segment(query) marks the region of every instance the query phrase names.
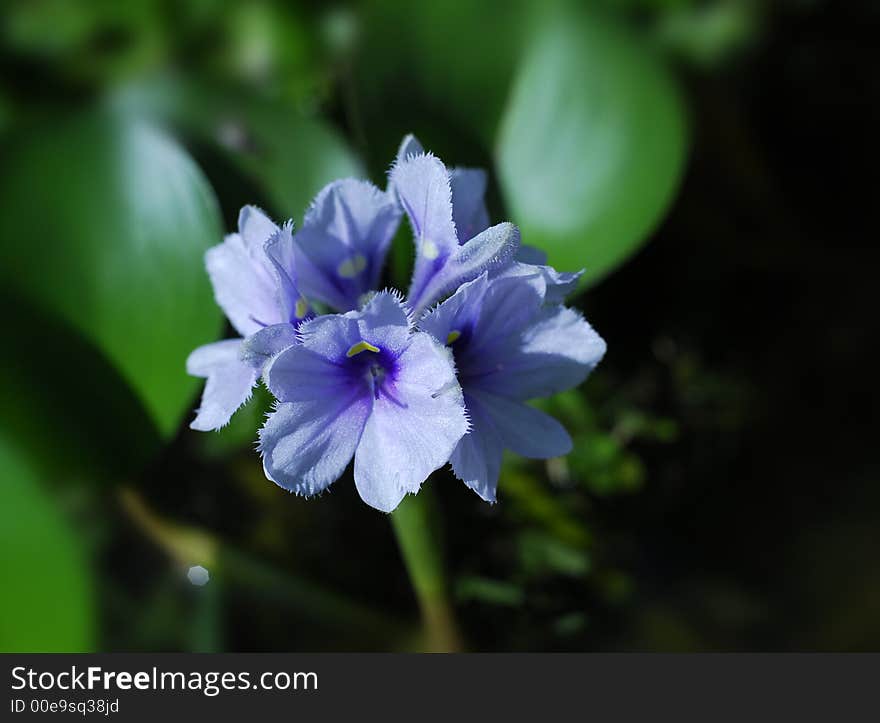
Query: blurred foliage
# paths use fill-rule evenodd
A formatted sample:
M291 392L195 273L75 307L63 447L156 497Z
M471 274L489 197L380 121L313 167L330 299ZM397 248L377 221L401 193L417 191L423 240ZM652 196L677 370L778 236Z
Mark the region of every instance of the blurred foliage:
M159 433L147 410L117 370L101 352L62 320L6 293L0 293L0 300L5 308L16 310L9 316L7 327L9 338L15 340L15 353L0 356L0 425L8 442L27 458L43 479L54 480L58 488L79 480L94 488L140 471L162 447Z
M763 14L760 0L724 0L712 3L682 3L657 19L656 31L661 45L674 54L700 68L708 70L718 67L733 55L741 53L754 43L760 35Z
M7 139L2 158L4 172L0 180L0 236L4 241L3 283L42 308L55 313L86 336L109 357L143 401L164 436L177 430L197 382L179 373L191 349L216 338L221 323L203 267L203 252L223 233L215 198L199 170L173 141L137 119L110 112L98 111L61 122L31 127Z
M387 118L387 103L410 98L436 119L417 129L426 139L433 138L435 127L452 124L476 136L491 147L517 65L522 57L521 48L540 18L559 3L533 3L521 0L505 3L504 13L491 3L402 3L395 0L367 3L353 70L358 98L368 134L379 133L393 143L401 137L401 124L405 118ZM387 123L394 126L390 133L377 127ZM391 38L387 30L393 27L395 35Z
M128 89L115 100L119 106L151 116L176 128L189 140L198 158L215 178L231 170L241 175L277 219L295 218L298 223L311 200L326 183L338 178L364 175L361 166L338 134L319 121L304 116L284 103L241 90L237 93L230 89L171 78ZM239 207L256 199L235 197L228 179L215 181L226 206Z
M0 568L3 572L5 593L0 600L0 649L7 652L81 652L93 649L96 639L92 576L82 541L65 520L55 500L41 488L39 475L7 440L0 436L0 476L3 482L0 491Z
M512 214L529 242L547 251L551 263L562 269L587 268L584 280L595 283L642 244L672 198L681 174L685 152L685 124L678 92L659 61L614 23L598 14L572 11L555 15L537 30L519 70L502 122L497 143L499 178Z
M418 604L434 631L472 649L723 649L770 646L862 649L876 645L876 574L853 549L875 557L872 470L857 469L807 403L829 379L843 379L863 348L844 333L818 345L837 373L819 376L802 343L868 302L861 296L871 283L840 285L814 306L803 290L830 283L827 254L810 251L797 216L834 215L821 232L834 239L850 214L838 211L827 178L845 178L836 141L806 135L809 129L872 115L870 84L851 92L837 79L871 62L849 35L869 32L877 12L862 8L838 23L829 3L794 0L613 0L488 3L291 3L278 0L9 1L0 10L0 269L11 350L0 363L0 574L7 589L0 615L0 649L416 649L433 643L416 629ZM272 403L263 387L225 430L205 436L185 429L201 383L183 374L189 350L222 335L201 255L235 224L239 206L253 202L297 223L316 190L336 176L368 176L381 185L401 137L409 131L449 163L488 167L492 218L509 218L562 269L586 268L589 285L620 271L576 301L609 342L609 354L589 383L539 405L567 425L575 447L566 458L543 461L506 458L496 506L483 505L446 471L429 482L442 517L415 506L399 525L437 530L446 550L421 550L422 563L455 601L459 630L411 590L388 521L362 506L347 475L320 499L304 502L267 483L253 449L254 432ZM850 440L870 426L853 416L864 406L821 395L821 409ZM387 282L405 283L412 246L405 228L395 241ZM803 463L805 440L830 450L828 466ZM194 589L184 575L193 563L209 567L211 583ZM835 279L874 266L853 250ZM806 199L794 213L774 171ZM821 493L825 477L860 495ZM790 170L806 155L816 167L806 174ZM840 510L834 524L823 525L825 508ZM816 329L790 328L803 318L815 319ZM623 266L653 236L662 240Z

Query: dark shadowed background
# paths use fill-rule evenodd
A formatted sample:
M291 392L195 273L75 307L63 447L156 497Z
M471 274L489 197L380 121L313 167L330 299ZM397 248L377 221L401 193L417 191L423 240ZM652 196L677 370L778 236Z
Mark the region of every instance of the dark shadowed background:
M0 276L6 330L0 386L0 650L414 650L440 646L479 650L880 650L880 501L876 433L876 230L879 8L875 2L690 0L471 3L165 2L28 1L4 3L0 16ZM251 202L298 223L316 190L337 176L362 175L381 185L399 142L410 131L448 163L489 168L492 220L509 219L562 270L588 268L585 285L573 301L609 343L607 357L586 384L545 404L571 430L576 449L564 460L505 462L496 506L487 506L445 470L426 483L445 571L444 592L460 633L441 643L431 637L431 610L420 612L387 518L359 502L349 473L317 500L292 497L266 480L252 444L269 399L262 390L222 433L203 434L187 429L201 386L183 370L190 349L230 333L213 300L201 256L234 227L239 206ZM411 250L406 226L396 240L386 282L405 285ZM212 575L204 588L188 583L187 568L201 563Z

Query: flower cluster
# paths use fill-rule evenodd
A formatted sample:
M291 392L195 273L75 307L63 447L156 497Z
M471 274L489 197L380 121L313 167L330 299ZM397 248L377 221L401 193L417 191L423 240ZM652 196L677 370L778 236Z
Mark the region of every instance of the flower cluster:
M603 356L606 344L578 312L561 305L580 273L561 273L547 265L538 250L520 245L519 230L509 222L491 226L485 204L486 174L480 169L448 168L409 135L402 143L384 191L365 181L346 179L330 183L315 198L298 231L289 222L279 227L255 206L242 208L237 231L206 253L206 265L218 302L241 337L209 344L193 351L187 362L188 373L208 379L193 428L208 431L225 425L261 378L278 402L258 435L266 476L284 489L306 496L317 495L339 478L353 458L356 489L367 505L391 512L407 493L416 493L429 474L449 462L456 476L485 500L494 503L504 449L535 459L564 455L572 448L569 436L556 420L525 403L579 385ZM414 269L407 295L377 289L390 244L404 215L409 219L415 247Z

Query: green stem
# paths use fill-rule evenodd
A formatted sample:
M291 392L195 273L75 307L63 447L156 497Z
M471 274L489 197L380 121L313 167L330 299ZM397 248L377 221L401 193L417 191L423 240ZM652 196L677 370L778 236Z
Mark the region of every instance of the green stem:
M430 488L423 487L418 495L406 497L391 515L391 521L405 565L421 611L424 633L424 648L436 652L453 652L461 650L462 646L452 607L449 601L440 536L438 532L438 514L436 500Z
M123 508L135 524L182 568L201 563L213 571L211 585L199 590L197 594L213 594L224 576L246 590L256 591L262 596L272 598L291 606L308 619L331 627L357 630L367 639L378 644L410 636L409 625L352 601L345 597L305 579L282 571L230 546L223 544L211 533L197 528L180 525L159 517L133 488L122 487L119 494ZM206 648L202 631L197 631L194 645L199 649Z

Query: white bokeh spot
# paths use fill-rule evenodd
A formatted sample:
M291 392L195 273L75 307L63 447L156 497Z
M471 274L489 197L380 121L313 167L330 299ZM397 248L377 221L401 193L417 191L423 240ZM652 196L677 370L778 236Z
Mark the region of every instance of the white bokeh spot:
M210 578L209 571L204 567L200 565L196 565L189 568L187 573L187 577L190 583L196 586L204 586L209 582Z

